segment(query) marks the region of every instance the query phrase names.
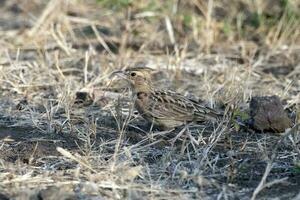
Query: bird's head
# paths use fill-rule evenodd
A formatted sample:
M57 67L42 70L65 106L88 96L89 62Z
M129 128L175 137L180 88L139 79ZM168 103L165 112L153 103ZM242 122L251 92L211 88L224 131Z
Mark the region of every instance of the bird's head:
M131 68L121 71L117 71L113 72L111 76L115 76L115 75L119 76L123 78L127 81L134 92L148 92L150 91L152 87L151 76L151 72L155 71L154 70L150 68L143 67L137 67L135 68Z

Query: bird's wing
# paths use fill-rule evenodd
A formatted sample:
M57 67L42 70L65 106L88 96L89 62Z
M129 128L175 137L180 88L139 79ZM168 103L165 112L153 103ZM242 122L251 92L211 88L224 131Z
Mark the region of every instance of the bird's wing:
M149 109L155 117L160 119L165 118L183 121L204 121L213 118L219 114L212 109L201 105L196 102L185 97L177 93L169 91L153 91L151 95L153 102Z
M203 105L198 102L195 101L191 99L188 99L188 101L190 101L193 105L196 110L195 114L198 115L199 113L201 118L204 114L205 115L205 119L219 119L223 117L223 113L220 112L210 107Z

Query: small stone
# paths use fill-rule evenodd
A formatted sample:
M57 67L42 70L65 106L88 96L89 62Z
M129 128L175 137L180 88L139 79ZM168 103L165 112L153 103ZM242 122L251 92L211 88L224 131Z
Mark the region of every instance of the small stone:
M278 96L272 96L253 97L250 102L250 115L252 120L252 124L253 128L262 131L270 131L280 133L278 132L283 132L288 128L292 127L292 122L285 111Z
M88 105L92 103L93 102L91 98L87 92L77 92L76 94L75 103L81 103L85 105Z

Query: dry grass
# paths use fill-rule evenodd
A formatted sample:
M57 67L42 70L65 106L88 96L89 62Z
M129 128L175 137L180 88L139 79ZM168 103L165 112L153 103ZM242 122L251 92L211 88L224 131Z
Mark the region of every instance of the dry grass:
M46 1L36 0L29 3L15 0L0 1L0 102L0 193L16 199L44 198L56 194L55 198L90 199L100 197L104 199L247 199L267 198L300 199L300 136L299 132L300 88L300 34L299 2L295 0L286 1L234 0L228 2L208 0L174 1L151 1L109 0L95 1L56 0ZM278 95L283 101L285 106L296 118L295 126L279 136L271 133L257 133L252 130L234 130L226 118L221 124L189 126L171 133L150 129L134 111L122 83L109 80L110 73L114 70L137 65L153 67L157 69L155 84L159 87L168 87L221 109L247 111L247 101L254 95ZM76 103L75 93L82 90L93 91L98 100L88 105Z

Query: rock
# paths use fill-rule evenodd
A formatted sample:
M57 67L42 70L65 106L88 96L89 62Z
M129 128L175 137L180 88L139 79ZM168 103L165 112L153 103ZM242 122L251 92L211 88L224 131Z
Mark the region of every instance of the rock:
M93 101L87 92L86 92L78 91L80 92L76 92L75 104L76 103L81 103L85 105L90 105Z
M278 132L283 132L288 128L292 127L292 122L285 111L278 96L265 96L261 97L253 97L250 102L250 114L252 122L251 125L252 125L254 129L262 131L270 131L280 133Z

